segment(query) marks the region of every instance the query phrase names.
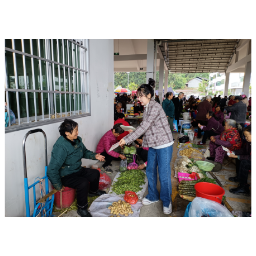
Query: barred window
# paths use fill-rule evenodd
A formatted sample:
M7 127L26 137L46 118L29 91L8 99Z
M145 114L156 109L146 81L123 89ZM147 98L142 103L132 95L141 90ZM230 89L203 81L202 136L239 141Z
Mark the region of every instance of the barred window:
M6 110L8 114L9 120L6 132L60 121L68 117L75 118L90 115L91 111L90 106L89 74L88 70L89 66L88 46L89 42L85 39L5 39L5 63L6 71L5 92Z

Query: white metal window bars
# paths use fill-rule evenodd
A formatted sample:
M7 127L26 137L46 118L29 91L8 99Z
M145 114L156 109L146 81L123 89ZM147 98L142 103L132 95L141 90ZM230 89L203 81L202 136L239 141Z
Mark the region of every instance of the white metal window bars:
M12 44L12 48L5 47L5 50L12 53L14 74L15 88L10 88L8 78L7 60L5 61L6 65L6 74L5 87L7 107L8 116L10 116L9 92L15 92L17 108L16 125L11 127L10 120L5 132L16 130L24 129L26 128L60 121L68 117L76 118L90 115L90 101L89 78L89 55L88 51L89 39L56 39L56 51L54 50L53 39L30 39L30 54L25 51L24 39L21 39L21 51L17 50L15 46L16 39L11 39ZM20 89L18 83L18 76L16 54L20 54L22 58L24 77L24 89ZM19 93L25 93L26 109L27 118L20 118L20 110ZM33 89L28 88L26 61L25 57L31 57L32 85ZM39 63L39 73L40 89L36 89L35 84L35 71L34 62L35 58ZM29 115L29 106L28 93L33 93L35 114L33 117ZM47 90L44 90L42 76L42 62L45 62ZM44 102L43 95L48 93L48 103L49 113L47 117L44 112ZM41 110L41 116L37 116L37 110L36 93L41 93L41 106L37 105ZM59 116L57 112L56 97L59 94L60 110ZM58 89L56 85L55 67L57 67ZM32 40L36 40L37 51L33 48L33 44ZM41 43L44 43L44 52L41 52ZM67 107L67 94L69 98L69 107ZM65 114L62 113L63 103ZM62 95L64 95L64 102L62 102ZM58 56L56 61L54 56ZM61 72L63 73L61 82ZM62 83L63 85L63 92L62 89Z

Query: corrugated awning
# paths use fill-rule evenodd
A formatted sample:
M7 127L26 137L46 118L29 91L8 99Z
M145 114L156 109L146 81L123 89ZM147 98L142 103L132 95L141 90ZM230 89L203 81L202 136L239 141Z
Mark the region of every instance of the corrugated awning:
M169 39L157 39L158 43L160 41L163 43L159 46L163 55L168 68L171 72L180 73L198 73L225 72L235 52L237 46L239 42L239 39L175 39L177 40Z

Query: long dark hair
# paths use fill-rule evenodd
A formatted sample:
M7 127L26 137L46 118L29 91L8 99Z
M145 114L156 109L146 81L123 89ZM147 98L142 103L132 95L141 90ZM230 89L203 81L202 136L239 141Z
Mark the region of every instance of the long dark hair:
M155 80L151 78L149 78L148 84L143 84L138 88L137 93L138 96L143 96L141 95L149 96L147 95L151 94L151 99L154 95L155 81Z

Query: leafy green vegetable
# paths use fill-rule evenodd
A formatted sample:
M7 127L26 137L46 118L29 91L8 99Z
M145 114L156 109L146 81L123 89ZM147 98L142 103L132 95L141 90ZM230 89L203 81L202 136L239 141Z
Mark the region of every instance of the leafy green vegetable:
M125 146L123 151L125 155L126 154L129 154L130 152L129 147Z
M136 148L133 146L131 146L129 150L130 154L134 154L132 155L136 154Z

